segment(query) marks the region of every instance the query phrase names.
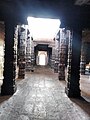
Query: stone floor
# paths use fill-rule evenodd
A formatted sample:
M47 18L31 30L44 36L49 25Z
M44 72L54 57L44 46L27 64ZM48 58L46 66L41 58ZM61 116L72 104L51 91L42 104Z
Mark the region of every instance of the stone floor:
M81 94L89 103L90 101L90 74L86 75L81 75L80 80L80 84Z
M65 93L65 81L59 81L56 73L52 73L54 72L49 68L40 67L34 70L36 71L33 73L27 73L26 75L26 79L20 80L17 81L17 89L16 93L12 96L10 96L0 97L0 120L90 120L90 103L86 101L82 98L78 99L69 99Z

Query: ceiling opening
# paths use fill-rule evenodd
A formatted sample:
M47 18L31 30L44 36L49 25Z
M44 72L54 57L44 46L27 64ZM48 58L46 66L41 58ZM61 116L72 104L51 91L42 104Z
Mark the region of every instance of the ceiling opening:
M29 27L30 32L32 37L33 37L34 40L38 40L39 38L39 40L46 39L53 39L56 35L58 33L61 22L59 19L52 19L46 18L42 18L28 17L27 19Z

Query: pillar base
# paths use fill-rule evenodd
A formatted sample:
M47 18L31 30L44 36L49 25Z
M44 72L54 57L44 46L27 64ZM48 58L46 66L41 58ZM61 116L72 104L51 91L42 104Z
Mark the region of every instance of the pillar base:
M58 76L58 78L61 82L61 80L65 81L65 76Z
M2 85L1 90L1 94L2 96L7 95L13 95L16 91L17 87L16 89L16 85L12 86L7 86L9 87Z
M21 79L25 79L25 76L23 75L18 75L18 78Z
M80 72L81 75L85 75L85 70L84 72Z
M65 87L65 92L69 98L79 98L81 95L80 90L76 91L70 90L69 88Z
M58 69L54 69L54 73L58 73Z

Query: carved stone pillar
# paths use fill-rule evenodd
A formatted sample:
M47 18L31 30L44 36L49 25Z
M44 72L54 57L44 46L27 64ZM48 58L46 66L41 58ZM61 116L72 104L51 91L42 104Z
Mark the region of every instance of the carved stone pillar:
M81 37L82 31L78 29L80 28L74 28L72 33L71 31L69 36L68 54L68 58L67 73L67 78L65 91L68 97L79 97L80 95L79 81L80 79L80 60L81 46Z
M51 63L51 68L54 69L55 61L55 40L52 46L52 54L50 59Z
M14 40L14 48L13 46L14 53L13 66L13 73L14 75L13 76L15 79L18 78L18 71L17 60L17 56L18 52L17 54L18 50L17 51L18 47L18 26L15 26Z
M35 59L34 46L33 37L31 37L31 71L33 72L34 71Z
M5 26L4 22L1 22L0 20L0 95L1 93L1 87L3 83L4 75L3 77L4 65L4 56L5 42Z
M85 48L85 44L86 43L82 42L81 51L81 56L80 67L80 71L81 75L85 75L85 71L86 61Z
M58 72L58 76L59 80L65 80L65 62L66 58L65 60L66 56L66 38L65 33L66 35L65 30L66 29L60 29L60 45L59 58Z
M19 70L18 77L21 78L25 78L25 65L26 51L26 46L27 32L26 25L21 25L19 28L20 41L19 45L20 43L19 54Z
M58 39L56 37L55 42L55 59L54 72L57 73L58 73L58 69L59 59L59 36Z
M27 34L26 47L26 71L30 71L31 69L31 44L30 43L31 39L29 30L27 30Z
M15 27L14 20L9 18L5 23L5 54L4 69L4 77L3 84L1 90L1 94L4 95L11 95L15 92L16 88L15 81L15 74L13 70L15 69L13 69L14 67L14 63L13 65L14 59L14 39Z

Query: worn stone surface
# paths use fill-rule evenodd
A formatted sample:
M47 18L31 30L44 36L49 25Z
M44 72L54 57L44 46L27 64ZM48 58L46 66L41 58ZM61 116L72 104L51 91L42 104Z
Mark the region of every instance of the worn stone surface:
M81 75L80 78L80 87L82 96L89 102L90 102L90 74L86 74L88 75Z
M3 99L0 104L0 120L90 120L90 104L84 100L82 99L69 99L65 93L65 82L63 81L59 81L58 79L58 75L52 72L50 68L39 67L39 69L37 66L34 73L30 73L28 72L26 76L26 79L20 80L17 81L17 89L16 93L12 96L9 96ZM1 100L3 98L1 97L0 97Z

